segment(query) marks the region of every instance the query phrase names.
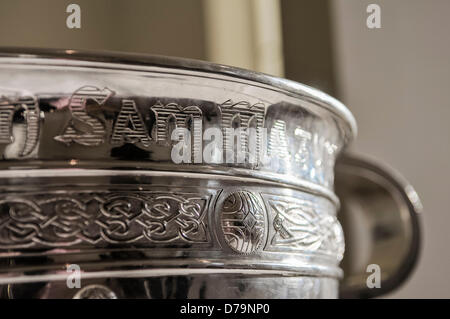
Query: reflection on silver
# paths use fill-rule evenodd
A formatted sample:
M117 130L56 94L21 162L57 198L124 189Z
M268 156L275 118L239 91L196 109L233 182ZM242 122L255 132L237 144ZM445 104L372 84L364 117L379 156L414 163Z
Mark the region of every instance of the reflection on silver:
M129 298L170 299L219 298L223 299L230 298L234 299L241 298L301 298L306 299L329 298L335 298L338 285L337 281L331 278L323 277L304 277L268 275L253 276L247 275L210 274L205 275L187 275L151 277L126 277L118 277L106 279L90 279L83 281L87 286L78 292L67 288L64 281L54 281L44 284L40 283L30 284L21 284L11 285L10 296L16 298L22 298L32 295L43 299L52 298L71 298L82 293L79 299L122 299ZM80 291L88 287L88 291Z
M89 285L87 286L82 288L74 295L73 299L117 299L117 297L115 293L110 289L109 288L102 285Z

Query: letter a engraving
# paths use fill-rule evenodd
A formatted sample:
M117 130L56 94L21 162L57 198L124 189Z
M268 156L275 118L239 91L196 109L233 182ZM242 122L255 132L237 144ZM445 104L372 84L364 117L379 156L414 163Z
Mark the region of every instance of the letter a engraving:
M144 122L141 115L137 109L135 102L132 100L123 100L122 104L122 108L119 114L116 122L114 128L113 134L111 139L111 143L120 145L124 143L139 144L146 148L150 146L151 140L149 136L145 127Z

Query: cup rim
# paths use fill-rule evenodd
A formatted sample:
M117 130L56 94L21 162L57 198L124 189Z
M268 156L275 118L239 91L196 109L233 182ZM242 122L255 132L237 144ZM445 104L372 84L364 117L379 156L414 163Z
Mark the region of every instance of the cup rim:
M343 123L346 130L347 143L356 138L357 132L357 126L355 118L348 108L341 102L324 92L312 87L291 80L241 68L193 59L167 56L135 53L129 53L114 51L103 51L68 49L52 49L21 47L0 47L0 58L19 58L54 59L65 60L66 62L75 61L93 62L119 64L148 67L161 67L203 72L228 76L251 81L270 86L280 89L301 99L306 99L313 100L317 104L338 117Z

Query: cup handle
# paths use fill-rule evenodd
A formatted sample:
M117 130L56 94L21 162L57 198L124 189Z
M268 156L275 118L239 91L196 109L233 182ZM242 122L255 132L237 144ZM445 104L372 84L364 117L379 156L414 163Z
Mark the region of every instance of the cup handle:
M335 184L336 192L341 201L338 217L343 227L346 243L346 252L341 265L344 271L344 277L340 286L340 298L370 298L380 296L390 292L398 287L409 277L417 262L419 255L421 239L419 216L423 209L420 199L412 186L397 172L373 159L352 154L345 154L336 162L336 175Z

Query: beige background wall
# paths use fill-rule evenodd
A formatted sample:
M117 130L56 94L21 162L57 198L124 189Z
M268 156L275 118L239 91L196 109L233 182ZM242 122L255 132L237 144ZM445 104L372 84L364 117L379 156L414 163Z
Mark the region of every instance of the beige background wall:
M333 29L336 57L335 63L336 67L338 94L343 102L347 104L358 121L359 135L353 149L368 153L384 160L404 174L415 187L421 197L425 210L423 216L424 245L421 260L412 279L392 297L450 297L450 280L448 274L450 267L450 186L450 21L448 17L450 10L450 1L444 0L423 1L419 0L372 1L360 0L336 0L332 2ZM369 3L378 3L381 7L382 28L377 30L365 28L366 8Z
M0 0L0 46L19 46L86 49L95 50L110 50L180 56L201 59L205 57L203 6L202 0L49 0ZM81 6L81 29L67 29L66 24L66 8L70 3L75 3Z

